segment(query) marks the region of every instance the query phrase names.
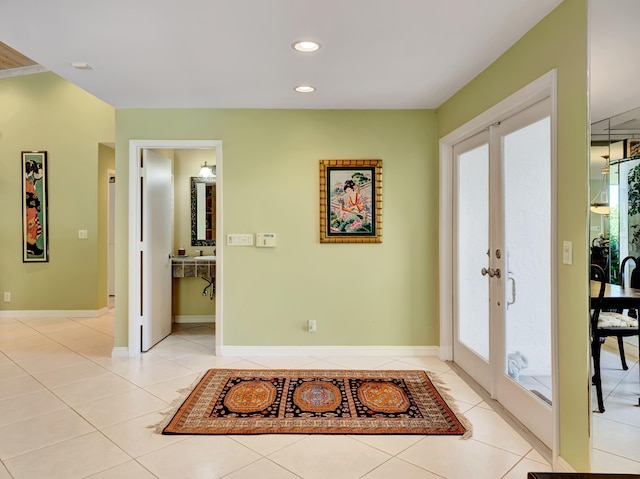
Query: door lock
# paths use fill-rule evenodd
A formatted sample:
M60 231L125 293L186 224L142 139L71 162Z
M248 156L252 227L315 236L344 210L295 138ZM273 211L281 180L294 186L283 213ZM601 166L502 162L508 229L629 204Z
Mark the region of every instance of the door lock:
M501 276L501 272L499 268L495 269L495 270L491 268L488 269L483 267L480 273L484 276L488 275L490 277L494 277L500 278Z

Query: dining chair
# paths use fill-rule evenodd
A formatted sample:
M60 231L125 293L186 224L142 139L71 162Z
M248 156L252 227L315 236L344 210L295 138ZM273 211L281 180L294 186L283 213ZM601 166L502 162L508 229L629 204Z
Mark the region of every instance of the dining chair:
M637 289L640 289L640 267L640 257L628 256L621 261L619 278L622 287L629 287ZM624 370L628 370L628 366L626 360L626 356L624 350L624 343L623 336L618 335L617 338L619 352L623 369ZM626 316L636 319L638 318L638 314L637 310L632 308L627 310ZM601 311L601 318L610 314L606 311ZM630 274L626 275L627 265L629 263ZM617 313L624 313L624 310L618 310Z
M600 282L599 293L596 301L594 302L591 317L591 346L594 368L594 373L592 381L596 388L598 407L599 412L605 412L604 408L601 379L601 368L600 363L602 342L609 336L620 338L634 336L638 336L638 320L629 316L618 312L602 311L603 298L607 281L605 272L599 265L591 264L590 271L591 280Z

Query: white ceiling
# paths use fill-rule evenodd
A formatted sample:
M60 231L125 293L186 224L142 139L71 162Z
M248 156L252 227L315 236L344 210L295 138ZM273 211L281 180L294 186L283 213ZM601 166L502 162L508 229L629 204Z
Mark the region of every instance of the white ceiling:
M126 0L100 2L88 0L0 0L0 40L115 107L150 107L397 109L436 108L483 70L562 0ZM592 122L639 107L640 100L637 23L640 18L640 0L590 0L590 105ZM315 54L300 54L291 49L292 42L303 39L319 40L323 47ZM318 90L311 94L294 93L293 87L300 84L313 84ZM92 70L72 69L71 62L90 63Z
M392 109L436 108L490 64L542 18L560 4L561 0L150 0L114 0L101 2L88 0L0 0L0 40L115 107L152 107ZM319 41L323 47L313 55L294 52L290 44L303 38ZM314 94L294 93L294 86L308 83L318 88ZM72 69L71 62L90 63L92 70ZM622 60L631 63L634 56Z

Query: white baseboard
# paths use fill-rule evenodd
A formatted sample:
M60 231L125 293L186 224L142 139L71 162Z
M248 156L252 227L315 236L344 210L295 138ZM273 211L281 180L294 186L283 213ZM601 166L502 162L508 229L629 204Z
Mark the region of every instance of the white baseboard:
M574 468L568 463L560 457L556 457L552 467L554 472L576 472Z
M174 323L210 323L215 322L215 315L174 315Z
M129 355L129 351L128 347L113 347L111 357L114 358L126 358L130 357Z
M11 310L0 311L0 319L15 319L38 318L90 318L99 317L109 312L107 307L96 310Z
M221 356L397 356L401 357L408 356L439 356L439 347L435 346L419 346L415 347L409 346L224 346L224 344L218 354Z

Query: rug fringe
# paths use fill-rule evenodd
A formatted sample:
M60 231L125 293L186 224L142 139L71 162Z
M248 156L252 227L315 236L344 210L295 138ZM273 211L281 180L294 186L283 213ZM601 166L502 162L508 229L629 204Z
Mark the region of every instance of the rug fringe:
M204 371L198 375L198 377L187 387L175 390L180 395L167 406L166 410L159 413L164 418L157 424L148 426L149 429L153 429L155 433L162 434L164 429L169 423L180 407L185 401L189 395L203 378L207 371Z
M466 431L459 439L464 440L471 438L473 434L473 425L460 410L455 400L450 394L450 390L442 379L438 377L437 373L424 369L425 372L454 414L462 424Z

